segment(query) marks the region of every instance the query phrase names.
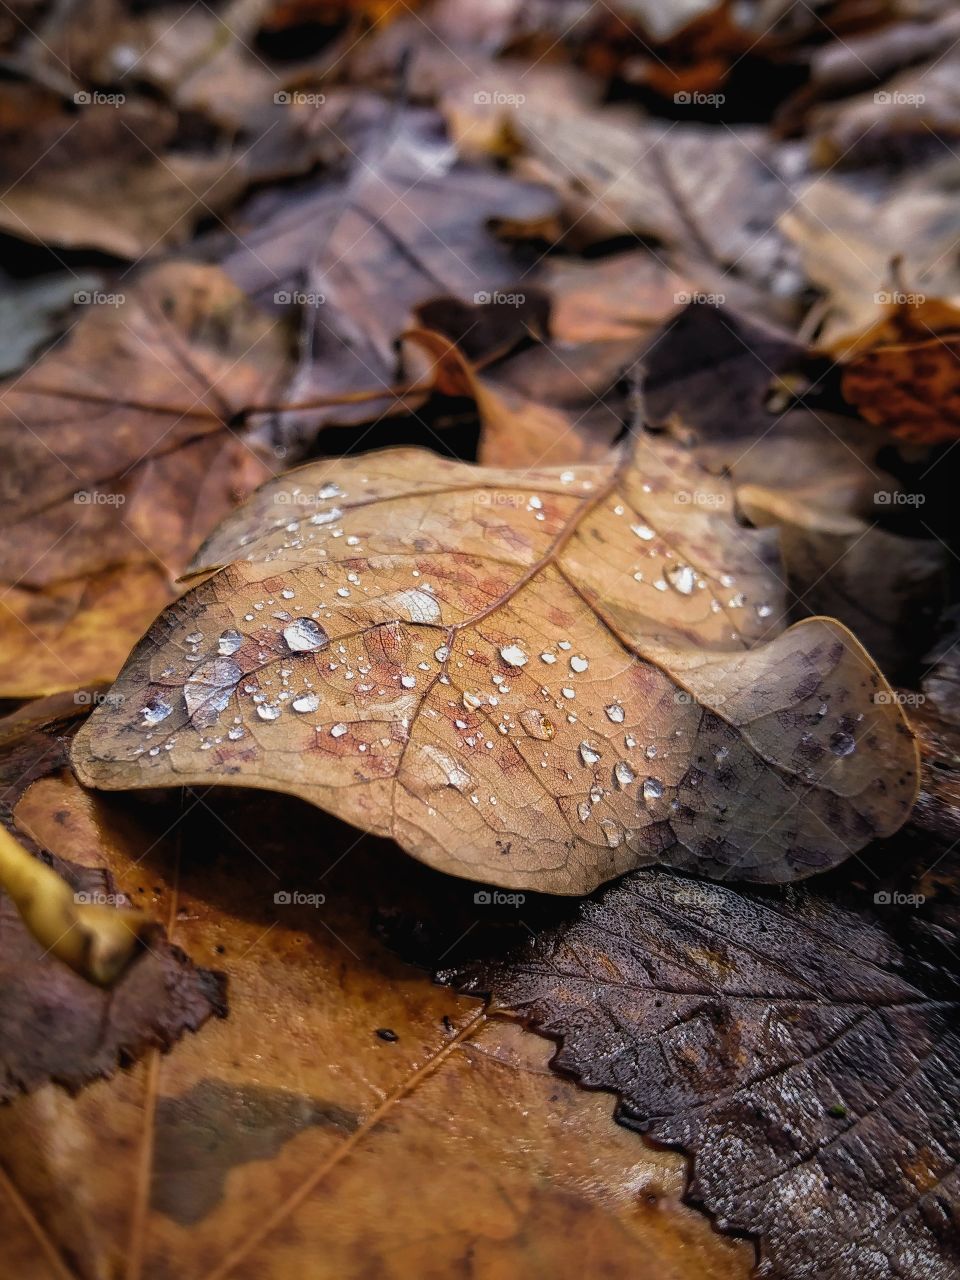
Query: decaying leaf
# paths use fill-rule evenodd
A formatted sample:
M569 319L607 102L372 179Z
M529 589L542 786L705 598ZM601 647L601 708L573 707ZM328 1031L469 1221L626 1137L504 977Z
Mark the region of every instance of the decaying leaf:
M232 792L135 804L122 797L90 795L66 774L38 782L17 809L18 820L65 859L96 847L123 890L171 922L171 936L199 961L230 972L230 1015L183 1039L169 1055L156 1054L71 1098L50 1086L0 1109L0 1273L42 1277L46 1258L84 1280L137 1268L150 1280L166 1275L283 1280L307 1270L317 1280L376 1274L390 1280L458 1275L568 1275L571 1255L596 1276L623 1272L663 1280L749 1280L753 1248L718 1235L704 1216L681 1204L686 1162L610 1123L609 1100L551 1075L547 1047L517 1026L487 1019L476 1002L432 983L430 975L398 960L373 934L370 915L423 900L425 881L444 881L473 911L474 886L451 881L287 798ZM323 863L307 868L306 849L322 849Z
M689 1199L706 1207L722 1229L759 1237L759 1276L781 1280L899 1280L904 1276L951 1280L960 1264L956 1232L960 1047L958 1034L957 915L949 893L931 899L932 883L901 878L899 866L891 878L769 891L700 883L663 871L636 872L578 908L573 919L523 945L505 959L456 966L442 976L464 990L494 993L493 1011L517 1010L530 1025L561 1044L552 1065L586 1085L618 1093L620 1121L694 1157ZM955 890L956 863L946 878Z
M900 438L925 444L935 444L960 439L960 332L943 336L934 335L922 341L880 347L863 353L843 370L843 394L870 421L888 428Z
M851 628L889 677L918 661L928 646L945 593L948 551L940 539L912 536L880 525L881 518L906 508L898 503L905 487L877 461L883 436L864 422L841 415L817 402L817 386L823 382L802 345L783 333L751 322L729 309L691 306L675 318L643 358L642 409L644 420L686 442L706 469L731 475L738 509L756 525L777 528L792 618L828 613ZM879 331L885 335L894 322L901 329L907 320L889 318Z
M0 434L4 597L0 621L0 686L5 696L26 696L113 677L130 645L160 608L176 594L174 583L199 541L235 503L269 475L277 461L249 447L239 411L270 399L285 374L289 337L282 324L254 309L217 268L178 263L154 269L123 293L104 295L42 360L3 389Z
M72 1090L113 1074L119 1065L137 1060L151 1047L167 1050L188 1031L197 1031L212 1014L225 1014L225 982L222 974L196 968L184 952L168 942L160 923L147 928L143 911L136 911L98 859L98 841L83 842L71 850L71 860L45 851L41 840L36 847L43 874L69 886L76 915L114 917L113 934L141 938L142 948L110 990L101 989L71 970L55 952L77 931L77 924L64 923L65 937L39 942L28 930L9 897L0 890L0 1104L53 1081ZM29 782L62 770L66 756L54 724L39 727L24 718L2 722L3 822L13 827L10 811ZM67 817L62 809L54 808L48 815L53 828ZM18 840L32 840L31 823L16 829ZM12 839L4 826L0 839Z
M449 462L413 449L310 464L261 489L200 551L193 568L211 575L158 619L74 744L73 764L86 785L110 789L202 784L250 785L299 795L368 831L390 835L417 858L453 874L555 893L580 893L632 867L658 861L712 875L778 882L820 871L903 823L916 790L916 749L901 712L869 657L839 623L815 618L779 634L783 601L770 565L771 532L741 529L732 518L729 482L710 476L680 450L639 435L614 463L568 470L498 471Z

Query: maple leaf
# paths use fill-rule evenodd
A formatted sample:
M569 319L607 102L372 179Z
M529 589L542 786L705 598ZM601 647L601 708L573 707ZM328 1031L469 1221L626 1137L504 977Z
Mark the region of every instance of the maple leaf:
M535 1029L561 1043L552 1065L589 1087L613 1090L621 1099L618 1120L694 1157L689 1199L710 1211L722 1229L759 1236L759 1276L780 1280L890 1280L908 1274L944 1280L956 1275L957 1117L960 1111L956 913L946 895L927 903L901 857L896 874L878 881L756 890L699 882L661 870L635 872L578 907L572 919L518 945L506 958L465 960L440 975L462 990L493 995L492 1011L516 1011ZM956 859L946 879L955 886Z
M157 620L74 743L73 765L86 785L111 789L197 784L251 785L298 795L369 831L392 836L413 855L446 872L555 893L581 893L637 865L659 861L713 875L780 881L820 872L906 820L917 787L917 753L901 710L870 659L840 623L813 618L778 635L782 614L770 532L741 529L732 518L732 490L672 446L639 435L614 463L569 470L498 471L449 462L423 451L399 450L309 465L265 487L203 547L192 569L210 575Z
M284 375L289 338L282 324L255 309L217 268L176 263L154 269L123 293L104 295L42 360L2 389L0 424L0 485L6 590L0 620L0 685L5 696L29 696L113 676L134 639L177 590L173 585L197 543L235 503L270 475L276 460L248 445L238 413L270 396Z

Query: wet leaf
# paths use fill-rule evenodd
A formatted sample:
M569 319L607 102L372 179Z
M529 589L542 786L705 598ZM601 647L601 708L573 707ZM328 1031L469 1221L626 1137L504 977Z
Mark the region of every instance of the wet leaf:
M0 1110L4 1173L0 1181L0 1270L42 1276L43 1258L52 1257L84 1280L139 1265L144 1275L229 1275L240 1280L284 1280L308 1265L318 1280L360 1275L443 1277L477 1267L489 1274L564 1274L572 1248L593 1273L652 1270L660 1280L748 1280L753 1249L721 1238L702 1215L681 1204L685 1162L610 1123L609 1100L551 1075L546 1046L516 1026L488 1020L474 1001L454 995L390 953L371 929L371 914L422 900L425 879L443 880L398 853L282 797L228 793L132 805L119 798L88 795L67 775L39 781L18 808L17 818L66 859L96 847L123 890L171 922L171 937L200 961L230 971L230 1017L206 1023L199 1033L72 1098L49 1086ZM323 848L323 865L305 870L305 847ZM473 885L459 884L458 893L475 913Z
M85 784L113 789L192 784L252 785L298 795L369 831L392 835L405 849L438 869L512 886L578 894L634 866L659 861L713 875L780 881L820 871L904 822L916 792L916 749L899 710L867 655L839 623L815 618L778 635L782 609L768 532L743 530L731 518L731 490L673 447L638 436L617 462L593 467L511 473L451 463L411 449L308 465L265 487L204 546L193 569L213 574L161 616L133 654L110 696L78 735L72 761Z
M33 1092L52 1081L75 1091L141 1058L150 1047L167 1051L188 1031L197 1031L212 1015L225 1016L225 982L223 974L196 968L185 953L169 943L159 922L147 931L138 925L143 948L109 991L90 984L32 936L7 895L0 890L0 1104L19 1094ZM96 843L71 850L74 861L52 854L31 839L31 825L16 827L9 815L21 792L36 779L54 774L65 765L65 752L54 723L36 726L23 717L2 721L3 818L21 841L26 838L41 859L69 884L79 903L126 912L132 906L103 865L96 865ZM67 817L62 809L50 815L54 827Z
M124 291L95 297L66 336L44 358L4 389L0 441L5 596L0 617L0 688L5 696L24 696L113 677L134 639L177 590L173 584L198 542L233 505L270 474L277 460L247 444L247 424L234 421L241 410L269 398L284 375L288 338L283 326L254 309L218 269L180 263L157 268Z
M561 1043L552 1065L588 1086L617 1093L619 1121L694 1157L689 1199L710 1211L721 1229L759 1237L759 1276L789 1280L890 1280L907 1275L948 1280L960 1264L956 1237L960 1039L957 1034L957 924L954 862L948 895L899 866L890 878L780 890L745 890L694 881L663 871L636 872L579 907L574 917L503 958L460 964L442 975L464 991L493 993L493 1011L516 1010L533 1028Z

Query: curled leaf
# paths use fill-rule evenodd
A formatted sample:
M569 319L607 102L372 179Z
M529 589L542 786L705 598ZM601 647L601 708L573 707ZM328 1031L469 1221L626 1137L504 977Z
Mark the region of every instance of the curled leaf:
M816 617L781 633L782 604L770 531L743 530L732 517L732 490L672 446L639 436L617 462L566 470L498 471L454 463L412 449L311 464L267 485L208 541L193 567L210 575L158 619L74 743L73 764L85 784L110 789L220 783L253 786L296 794L369 831L391 836L410 853L442 871L505 885L576 895L634 867L658 861L715 876L782 882L823 870L905 821L917 788L916 747L899 707L868 655L838 622Z

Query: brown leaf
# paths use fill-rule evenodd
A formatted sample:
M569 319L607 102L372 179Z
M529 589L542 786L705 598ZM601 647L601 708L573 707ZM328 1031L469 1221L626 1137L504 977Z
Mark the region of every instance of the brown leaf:
M193 567L213 574L160 617L132 655L107 704L98 708L75 742L74 766L87 785L115 789L229 782L297 794L370 832L391 835L408 851L442 871L556 893L581 893L634 866L659 861L715 875L779 881L820 871L904 822L916 790L916 746L868 655L838 622L815 618L777 635L782 601L768 562L771 535L735 525L729 483L706 474L680 450L639 435L617 463L564 471L495 471L454 463L412 449L311 464L267 486L204 546Z
M218 269L179 263L157 268L128 289L87 310L66 337L32 368L4 389L0 437L0 487L7 591L0 620L0 685L5 696L25 696L113 676L131 643L161 607L177 593L173 584L198 542L234 504L272 472L270 454L255 451L245 440L246 424L233 421L242 408L269 400L284 375L288 341L283 327L253 308Z
M455 995L391 954L371 931L371 913L419 901L432 872L284 797L233 793L141 804L85 794L70 777L47 778L26 796L17 816L66 858L93 847L103 852L120 886L170 919L172 936L201 961L230 970L231 1011L162 1057L158 1054L71 1099L50 1087L0 1110L0 1230L0 1272L41 1277L44 1257L83 1280L139 1268L143 1275L285 1280L307 1269L318 1280L373 1274L395 1280L467 1273L572 1276L570 1257L595 1274L655 1274L658 1280L748 1280L753 1248L721 1238L704 1218L682 1204L684 1161L611 1124L609 1102L549 1073L546 1046L516 1026L487 1020L474 1001ZM447 881L473 912L473 886ZM307 870L303 850L322 847L323 863ZM300 902L276 902L277 891L300 894Z
M580 907L573 918L501 959L461 964L441 975L464 991L493 993L495 1010L517 1010L528 1024L561 1044L552 1065L588 1086L617 1092L621 1122L694 1156L689 1198L709 1211L722 1229L759 1236L759 1276L780 1280L891 1280L905 1276L950 1280L960 1263L956 1236L960 1054L955 896L915 904L918 881L895 877L821 889L743 890L692 881L665 871L636 872Z
M843 417L818 403L817 388L822 382L803 347L787 335L748 321L729 308L690 306L651 344L641 388L645 420L685 440L703 466L732 476L738 508L753 524L778 528L792 617L831 614L851 628L889 677L923 657L945 588L947 551L941 540L912 536L878 525L878 518L898 509L903 486L876 461L884 437L864 423Z
M197 1031L212 1014L226 1015L224 975L196 968L184 952L168 942L159 924L145 938L142 952L108 991L93 985L68 968L30 934L8 897L0 890L0 1104L52 1081L74 1091L140 1058L151 1046L166 1051L188 1030ZM3 815L7 815L21 792L35 779L56 774L66 758L54 724L40 726L22 716L1 721L2 741ZM86 865L43 852L40 856L86 901L125 910L132 904L101 865L90 864L89 846L73 851ZM54 827L66 821L67 813L58 808L49 815ZM16 830L20 839L33 836L29 820ZM57 711L47 699L46 714ZM23 800L27 813L32 801Z
M933 336L922 341L883 346L865 352L843 369L843 394L869 421L888 429L899 438L923 444L939 444L960 438L960 333Z

